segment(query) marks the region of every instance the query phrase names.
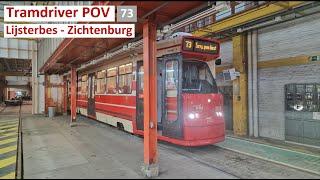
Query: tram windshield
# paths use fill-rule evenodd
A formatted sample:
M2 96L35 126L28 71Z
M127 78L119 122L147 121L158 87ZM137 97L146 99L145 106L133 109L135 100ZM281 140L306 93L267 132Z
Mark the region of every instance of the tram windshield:
M215 81L208 66L205 62L193 61L187 61L183 62L183 72L182 76L183 78L182 87L182 91L186 93L218 93L218 89Z

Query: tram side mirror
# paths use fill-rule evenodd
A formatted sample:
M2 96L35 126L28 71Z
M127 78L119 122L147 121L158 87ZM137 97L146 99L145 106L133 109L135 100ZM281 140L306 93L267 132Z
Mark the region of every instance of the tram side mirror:
M221 65L221 59L216 59L215 61L215 65Z

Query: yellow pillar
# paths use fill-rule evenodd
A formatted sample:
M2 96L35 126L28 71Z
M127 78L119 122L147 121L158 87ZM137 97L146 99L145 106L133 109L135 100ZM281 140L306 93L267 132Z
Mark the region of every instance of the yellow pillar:
M248 117L248 102L247 98L248 94L247 81L247 69L246 40L246 35L242 34L236 36L232 38L233 44L233 65L236 71L240 72L240 77L233 81L233 126L234 134L237 135L242 136L247 135Z

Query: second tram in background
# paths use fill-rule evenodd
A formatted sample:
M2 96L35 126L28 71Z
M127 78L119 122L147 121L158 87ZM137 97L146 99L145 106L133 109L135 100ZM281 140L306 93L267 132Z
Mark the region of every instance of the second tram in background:
M225 128L223 108L223 99L222 95L218 93L218 89L214 78L207 63L210 60L214 60L219 57L220 47L219 42L209 39L198 38L190 36L183 36L157 42L158 77L157 75L158 87L158 139L184 146L198 146L212 144L225 140ZM86 67L78 71L78 85L77 110L80 114L117 127L134 134L143 135L144 122L143 107L143 76L144 78L142 55L142 44L140 46L121 53L116 56Z

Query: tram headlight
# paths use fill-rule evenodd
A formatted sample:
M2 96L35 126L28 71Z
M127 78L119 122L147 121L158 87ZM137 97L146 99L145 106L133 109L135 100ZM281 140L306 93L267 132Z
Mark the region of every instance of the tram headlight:
M197 113L190 113L188 116L190 120L198 119L199 118L199 114Z
M188 116L190 120L191 118L191 120L195 119L195 114L194 113L190 113Z

